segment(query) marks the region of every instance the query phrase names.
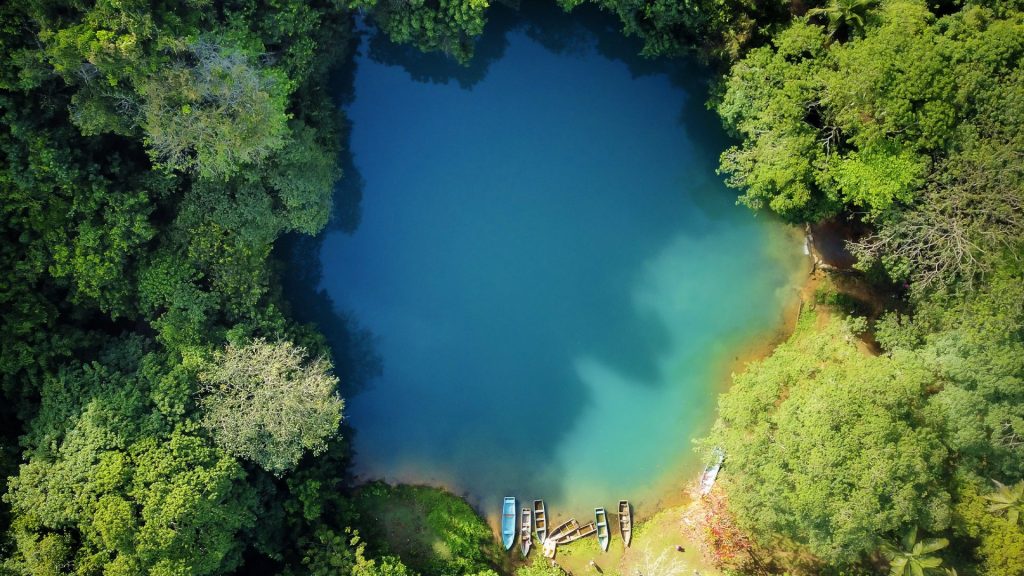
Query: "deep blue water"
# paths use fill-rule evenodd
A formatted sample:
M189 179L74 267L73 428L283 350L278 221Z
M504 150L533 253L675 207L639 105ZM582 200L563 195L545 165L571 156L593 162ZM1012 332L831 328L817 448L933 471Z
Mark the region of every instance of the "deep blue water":
M800 246L782 227L739 207L714 170L727 142L715 118L704 109L707 73L694 65L644 61L630 57L639 47L619 37L613 22L592 14L576 21L555 12L517 16L498 8L471 67L465 68L375 39L363 43L343 101L352 124L346 180L338 190L336 225L294 260L299 287L290 291L300 315L317 320L334 343L348 395L346 417L355 430L356 471L360 476L442 484L497 512L502 495L546 499L554 515L585 512L629 497L642 506L678 487L693 470L691 439L707 430L726 364L743 347L777 327L801 258Z

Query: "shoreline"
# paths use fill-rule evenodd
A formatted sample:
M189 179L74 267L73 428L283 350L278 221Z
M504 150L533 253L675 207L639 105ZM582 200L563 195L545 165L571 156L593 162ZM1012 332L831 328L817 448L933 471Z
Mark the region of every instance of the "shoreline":
M601 553L592 537L560 548L554 562L571 574L591 573L590 560L623 574L630 573L625 568L647 562L653 545L664 547L671 552L665 557L670 561L684 561L689 569L697 569L703 574L719 574L699 557L698 546L686 539L677 520L693 501L689 488L701 469L702 463L692 449L687 449L645 492L644 497L630 500L634 503L634 547L624 550L614 544L621 541L613 529L613 545L607 553ZM813 303L814 292L823 279L823 272L815 267L813 251L796 266L784 288L786 301L774 326L741 339L736 346L725 346L712 374L715 383L709 388L715 395L714 407L701 429L705 434L717 418L717 396L730 388L735 374L743 371L748 364L765 358L793 333L802 310L807 303ZM406 481L391 483L387 477L355 477L356 487L378 481L396 485L425 486L441 490L467 503L490 528L496 539L500 539L500 518L492 509L463 490L458 490L455 484L419 470L417 474L400 474ZM504 567L512 570L530 563L541 550L534 550L529 558L523 559L515 545L507 554ZM791 226L786 226L779 238L780 246L794 246L805 237L805 231ZM687 552L678 553L675 546L683 546Z
M748 364L768 357L778 345L786 341L795 330L800 313L808 302L813 303L814 292L821 280L814 265L815 257L812 246L810 254L804 255L803 261L791 275L786 289L791 292L788 303L784 305L779 315L779 320L774 327L750 338L746 343L739 346L732 359L726 361L726 365L719 379L719 387L716 391L717 395L731 387L733 374L744 371ZM794 226L787 226L786 235L794 239L807 237L804 231Z
M621 542L614 529L612 544L608 552L601 552L591 537L560 548L553 562L570 574L596 573L590 562L601 568L621 574L647 573L652 563L668 562L682 564L683 575L693 571L707 576L718 575L719 571L706 564L698 551L699 547L684 536L681 525L681 517L693 501L690 485L698 479L684 474L674 476L668 473L662 482L669 484L653 508L643 515L634 514L634 536L632 546L626 550L614 545ZM715 389L716 401L709 428L717 418L717 396L731 388L734 375L746 369L749 364L766 358L793 334L802 311L808 303L813 304L815 291L824 279L824 272L815 265L816 251L805 231L793 226L786 226L785 236L792 240L807 238L810 251L791 275L785 289L791 292L775 326L748 338L724 358L717 372ZM685 458L678 464L677 469L687 468L698 458L694 455ZM529 563L517 556L513 561L514 567ZM678 552L676 546L680 546L686 551Z

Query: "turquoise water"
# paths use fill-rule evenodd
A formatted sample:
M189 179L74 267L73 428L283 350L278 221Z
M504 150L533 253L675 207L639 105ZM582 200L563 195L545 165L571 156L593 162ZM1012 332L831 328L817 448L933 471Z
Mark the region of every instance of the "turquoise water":
M680 488L685 475L695 474L691 439L708 429L726 363L753 339L777 327L802 255L800 245L780 227L738 206L715 172L717 156L727 143L714 117L704 109L707 73L696 67L631 59L638 47L619 38L614 23L592 14L575 22L555 12L518 16L500 8L481 41L480 56L467 70L375 40L364 42L352 77L354 97L343 98L351 122L349 178L339 190L337 224L293 264L300 287L289 289L301 316L318 321L334 343L346 387L348 423L354 428L355 471L360 477L439 484L454 489L488 512L497 513L504 495L546 499L553 516L580 515L629 497L641 508ZM357 228L353 203L362 194Z

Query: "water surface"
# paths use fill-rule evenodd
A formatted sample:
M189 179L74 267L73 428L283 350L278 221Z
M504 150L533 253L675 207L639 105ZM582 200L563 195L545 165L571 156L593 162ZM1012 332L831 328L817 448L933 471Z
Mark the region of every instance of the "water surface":
M466 69L376 40L363 44L354 74L354 100L345 103L351 123L352 164L340 195L361 184L361 218L354 232L334 228L322 236L315 262L301 261L294 265L318 270L304 279L321 291L317 297L292 296L300 312L324 325L342 359L372 349L382 362L382 373L363 387L359 381L373 370L341 368L348 387L347 419L355 429L355 470L361 477L440 484L465 494L485 511L498 511L502 495L546 499L552 512L585 515L596 505L612 508L620 497L643 504L663 495L667 481L693 471L691 438L703 433L711 420L724 366L740 348L777 327L802 250L780 227L735 205L735 193L724 188L715 172L718 154L728 145L715 119L704 108L707 74L694 66L633 59L637 46L619 38L613 22L590 15L576 22L556 13L517 16L496 10L473 64ZM373 334L372 341L352 335L356 324Z

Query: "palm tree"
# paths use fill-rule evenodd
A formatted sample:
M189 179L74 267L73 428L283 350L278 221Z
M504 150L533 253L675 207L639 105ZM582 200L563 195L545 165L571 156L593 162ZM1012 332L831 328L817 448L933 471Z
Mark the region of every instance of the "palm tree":
M819 16L825 16L828 21L827 28L831 36L838 36L840 30L847 33L851 32L862 33L865 23L864 18L868 10L878 4L879 0L829 0L829 5L808 10L806 14L810 17Z
M1021 514L1024 510L1024 480L1018 482L1012 486L1007 486L993 479L997 489L992 493L983 497L993 503L988 506L988 511L998 514L1005 512L1008 520L1012 525L1016 525Z
M882 553L890 563L890 576L925 576L931 574L950 574L950 570L941 569L942 559L931 554L948 546L949 542L946 538L927 538L917 541L917 527L915 526L902 538L898 546L887 542L882 545Z

